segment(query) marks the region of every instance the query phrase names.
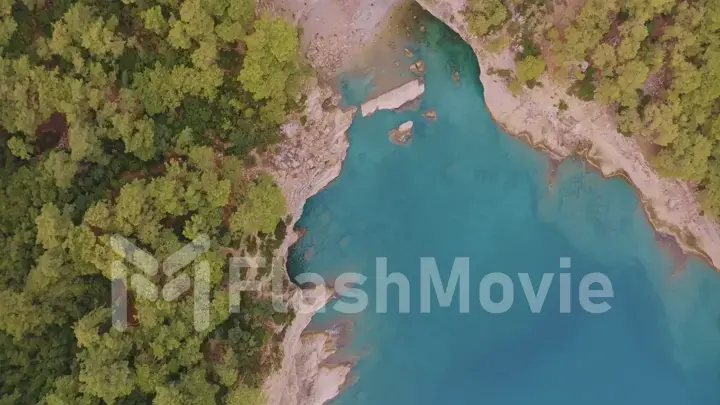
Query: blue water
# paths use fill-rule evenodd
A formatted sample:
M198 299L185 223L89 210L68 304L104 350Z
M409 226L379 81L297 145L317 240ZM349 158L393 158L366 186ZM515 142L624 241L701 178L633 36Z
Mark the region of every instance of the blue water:
M427 63L426 90L418 111L377 113L368 118L356 118L349 132L350 147L340 178L308 202L299 225L308 231L291 253L291 275L314 271L329 280L344 272L357 272L369 277L362 287L370 297L369 309L353 316L331 310L313 319L318 324L347 320L353 321L352 342L342 353L360 358L353 373L358 380L334 400L333 404L403 405L460 404L520 405L669 404L720 404L720 275L694 259L675 277L673 259L657 244L633 189L621 179L604 179L577 161L566 161L552 174L546 157L498 129L487 112L472 50L440 24L428 20L426 38L410 48ZM430 313L420 313L420 257L435 257L445 283L455 257L470 257L470 312L460 313L457 295L449 308L440 307L434 297ZM516 275L528 272L536 287L544 272L570 272L572 283L571 313L560 313L558 275L553 281L541 313L531 313ZM388 272L401 272L410 279L411 312L399 313L398 286L389 287L388 313L375 313L375 257L387 257ZM515 303L507 314L489 314L480 305L477 286L484 274L506 272L515 282ZM615 296L607 301L612 309L603 314L589 314L580 307L576 293L580 278L591 272L605 273L612 282ZM408 119L415 123L412 145L401 147L388 142L387 132ZM357 99L364 86L350 83L345 87L347 100ZM439 120L430 123L420 115L425 109L436 108ZM571 257L571 269L560 269L560 257ZM461 85L453 83L452 70L460 69ZM500 289L493 289L492 298L500 300Z

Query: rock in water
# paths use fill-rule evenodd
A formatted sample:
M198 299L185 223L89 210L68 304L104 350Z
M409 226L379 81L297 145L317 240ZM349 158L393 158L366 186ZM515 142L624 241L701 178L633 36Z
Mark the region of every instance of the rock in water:
M424 75L426 70L426 66L422 60L418 60L410 66L410 71L417 75Z
M437 113L435 109L431 109L423 113L423 116L429 120L434 121L437 119Z
M388 133L390 141L397 145L401 145L402 146L407 145L411 142L413 122L411 121L407 121L399 126L398 128L393 130Z
M410 132L413 127L413 122L411 121L407 121L399 126L398 129L399 131L404 132Z
M367 101L361 105L361 110L362 116L365 117L379 110L392 109L390 110L396 109L411 101L416 99L422 95L424 91L424 84L422 79L415 79L383 94L374 99Z
M407 48L404 49L404 50L406 57L411 58L413 57L413 55L412 51Z

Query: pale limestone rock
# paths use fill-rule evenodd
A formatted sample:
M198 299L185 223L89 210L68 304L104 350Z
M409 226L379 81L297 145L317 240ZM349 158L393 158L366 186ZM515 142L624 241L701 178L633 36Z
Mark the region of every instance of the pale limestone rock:
M415 79L383 94L376 98L363 103L361 107L361 112L363 117L368 116L379 110L392 110L397 109L405 104L414 100L421 96L424 92L424 82L420 79Z
M286 238L276 254L286 259L289 248L299 237L292 229L296 221L300 218L306 200L318 192L338 176L348 145L346 132L351 123L356 108L343 111L338 107L341 98L328 87L315 85L308 89L305 115L308 121L303 125L295 118L281 127L286 137L279 146L277 152L263 168L274 176L287 201L287 206L292 218ZM285 327L283 346L284 356L280 368L269 377L263 386L268 405L321 404L337 394L350 368L333 368L331 373L321 364L332 352L325 349L326 345L303 338L302 333L310 323L314 310L297 314L293 322ZM289 293L291 305L297 308L303 295L298 288ZM316 300L318 310L331 296L331 290L327 289L325 296Z
M400 125L397 129L391 130L388 135L391 142L395 144L403 146L409 144L412 138L413 121L408 121Z
M305 201L324 187L339 174L348 144L345 133L351 124L355 109L353 108L343 111L339 108L340 96L336 94L328 87L313 86L308 93L306 113L307 121L305 127L296 119L285 124L282 128L286 138L280 145L269 168L286 198L288 210L296 221L301 215Z
M271 375L265 383L264 390L267 396L267 405L297 405L301 404L316 405L323 404L337 395L344 384L351 369L351 365L326 365L325 362L335 351L330 334L326 332L308 334L304 333L315 311L324 305L332 296L332 290L328 288L320 294L318 291L296 290L291 299L292 305L296 308L300 305L301 295L315 295L314 299L317 305L302 313L298 313L294 321L286 327L283 348L284 355L280 370Z

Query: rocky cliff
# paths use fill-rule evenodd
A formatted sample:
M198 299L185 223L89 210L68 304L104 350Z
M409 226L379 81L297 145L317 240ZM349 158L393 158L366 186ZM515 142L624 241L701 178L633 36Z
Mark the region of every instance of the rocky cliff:
M327 86L313 85L308 89L305 115L292 119L282 127L285 138L265 166L274 176L286 199L288 210L292 216L287 237L276 255L286 259L289 247L297 241L298 236L292 229L301 215L306 200L321 190L339 175L348 146L346 132L352 121L355 108L344 111L339 108L340 96ZM323 366L323 361L332 354L328 344L329 335L322 333L303 335L315 311L298 312L290 325L285 326L283 342L284 357L280 368L267 380L264 388L269 405L321 404L334 397L349 371L349 367ZM304 292L293 286L290 301L293 307L298 308ZM331 296L327 295L318 299L316 309L322 307ZM305 291L305 295L311 295L311 291Z

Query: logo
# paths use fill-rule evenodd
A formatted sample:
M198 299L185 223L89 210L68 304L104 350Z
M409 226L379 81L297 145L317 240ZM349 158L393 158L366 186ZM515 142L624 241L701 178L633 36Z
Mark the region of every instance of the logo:
M194 303L194 327L198 332L209 328L210 288L210 264L206 261L198 261L194 263L194 282L184 273L176 277L173 276L183 268L194 262L197 258L209 250L211 241L204 233L165 259L162 264L163 275L170 280L160 289L151 279L158 275L158 262L152 255L136 246L122 236L114 234L111 238L111 248L127 262L141 270L145 274L137 273L131 275L129 285L138 296L154 302L162 295L162 299L168 302L174 301L193 287ZM127 329L128 319L128 270L123 261L114 261L111 266L113 304L112 305L112 323L115 328L121 331Z
M412 278L419 288L419 312L424 313L431 312L434 296L439 307L450 308L457 297L460 313L469 313L471 305L470 291L477 291L481 308L490 314L504 314L515 304L515 294L521 292L525 296L527 308L534 314L543 311L545 300L552 291L558 294L557 304L545 310L557 310L561 313L571 313L574 301L588 314L602 314L612 309L608 300L614 298L612 283L606 275L601 273L573 274L570 270L572 266L571 257L561 257L559 263L560 273L545 272L540 275L521 272L515 274L519 287L510 275L498 272L485 274L477 285L471 286L470 257L456 257L450 272L441 272L434 258L424 256L420 261L420 279ZM152 255L138 247L122 236L116 235L111 238L111 249L125 260L112 261L112 326L121 332L128 327L128 289L132 289L137 297L154 302L161 299L167 302L175 301L192 290L194 327L199 333L210 328L211 266L207 260L197 260L210 249L210 241L207 235L201 235L162 261L162 275L158 275L160 264ZM286 314L290 308L294 313L313 314L324 311L327 303L336 311L346 314L355 314L368 310L371 298L362 286L370 279L361 273L345 272L329 283L319 274L310 272L297 275L294 281L300 288L287 295L285 290L286 270L281 257L273 257L269 267L264 257L231 257L229 264L229 276L227 285L229 313L241 313L241 292L250 292L263 299L272 298L273 310ZM396 288L398 301L395 309L400 313L411 313L412 292L411 283L406 274L401 272L388 272L388 259L377 256L375 269L374 310L378 313L388 313L389 288ZM141 271L129 275L125 262L130 263ZM193 278L180 270L192 264L194 272ZM166 280L163 286L156 285L157 280Z

